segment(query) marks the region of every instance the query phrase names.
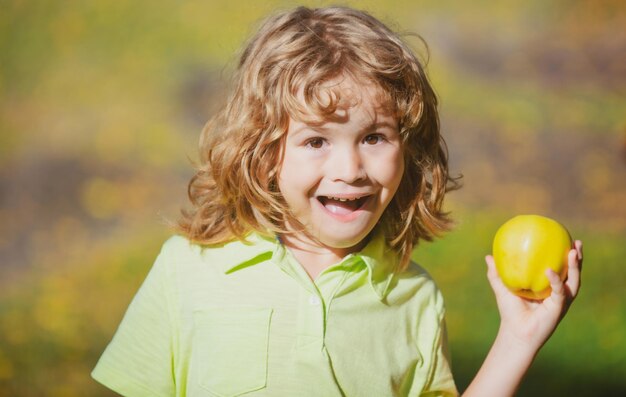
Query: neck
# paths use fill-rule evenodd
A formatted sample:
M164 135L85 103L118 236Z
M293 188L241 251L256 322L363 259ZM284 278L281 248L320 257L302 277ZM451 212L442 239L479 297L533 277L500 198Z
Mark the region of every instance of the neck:
M355 246L344 248L336 248L318 244L308 239L292 235L281 235L281 241L290 251L313 280L324 270L330 266L339 262L346 256L354 252L360 251L367 242L366 239Z

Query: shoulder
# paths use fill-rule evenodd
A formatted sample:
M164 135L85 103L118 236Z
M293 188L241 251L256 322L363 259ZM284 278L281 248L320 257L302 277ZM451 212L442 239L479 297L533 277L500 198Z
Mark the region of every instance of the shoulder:
M400 272L395 275L396 283L396 287L405 293L410 295L413 302L418 302L419 305L426 305L431 307L441 314L445 311L443 297L438 285L425 268L413 261L411 261L405 270Z
M206 245L195 242L182 235L176 235L172 236L163 243L159 257L162 261L179 265L186 264L207 264L219 266L225 269L255 257L260 254L273 251L275 244L268 240L254 234L252 234L246 237L246 241L234 240L234 241L216 245Z
M161 249L160 256L170 259L175 258L180 259L190 257L196 257L201 254L202 250L201 246L193 242L184 236L180 235L173 235L164 242Z
M434 290L438 290L435 281L425 268L420 265L412 260L411 260L406 268L402 271L396 274L402 280L407 280L407 282L415 283L423 285L428 288Z
M170 237L163 243L160 254L166 257L173 258L184 261L191 259L197 260L204 256L211 255L218 255L225 252L237 250L244 243L237 240L223 244L211 245L206 245L193 241L182 235L174 235Z

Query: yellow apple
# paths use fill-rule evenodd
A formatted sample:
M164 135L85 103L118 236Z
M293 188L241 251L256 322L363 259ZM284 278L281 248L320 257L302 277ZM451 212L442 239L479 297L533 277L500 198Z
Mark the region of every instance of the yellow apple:
M565 278L568 266L568 253L572 247L572 240L570 234L561 224L554 220L546 217L535 215L519 215L505 222L497 231L493 243L493 255L498 273L504 284L507 288L517 295L531 300L540 300L549 296L551 292L550 284L545 272L549 267L561 277L561 281Z

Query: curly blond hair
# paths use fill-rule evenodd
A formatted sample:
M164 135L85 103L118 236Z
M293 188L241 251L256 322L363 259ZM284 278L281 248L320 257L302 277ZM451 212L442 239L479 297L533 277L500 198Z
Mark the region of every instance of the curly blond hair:
M283 146L290 117L302 119L312 115L327 117L335 112L340 101L340 91L329 95L325 83L346 74L360 81L374 84L397 119L403 143L405 169L399 188L380 220L388 243L400 256L400 267L406 267L413 249L421 239L429 241L451 227L451 220L442 208L445 193L458 186L457 180L449 176L446 144L440 134L437 99L421 63L399 36L366 12L340 7L312 9L300 7L268 18L243 51L234 78L234 87L225 107L206 124L200 138L200 162L196 173L189 183L188 193L193 209L183 211L177 228L190 239L203 244L221 244L237 239L243 240L251 230L266 235L289 233L285 225L299 225L277 187Z

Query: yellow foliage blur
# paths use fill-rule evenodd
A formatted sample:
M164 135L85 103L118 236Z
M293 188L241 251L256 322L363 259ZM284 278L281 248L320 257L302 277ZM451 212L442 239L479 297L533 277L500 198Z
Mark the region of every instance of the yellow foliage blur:
M12 0L2 2L0 18L0 304L0 396L105 396L111 394L88 377L169 231L167 226L186 204L186 183L192 175L199 130L222 102L240 45L268 12L297 5L292 1L238 2L198 1L148 1L32 2ZM625 395L626 349L621 342L626 332L626 304L620 294L626 279L624 267L626 224L626 72L623 54L626 47L626 7L622 1L544 1L507 2L377 1L347 1L348 5L369 10L397 30L420 33L429 45L428 73L441 99L442 130L449 148L452 174L464 173L464 188L450 196L448 203L459 228L437 243L420 246L414 256L436 277L446 297L454 368L460 388L464 388L489 345L497 320L492 298L484 279L483 257L500 222L518 213L540 213L563 221L587 246L585 285L573 309L541 355L519 395ZM425 50L416 38L405 37L425 59ZM302 3L315 6L331 3L311 0Z

